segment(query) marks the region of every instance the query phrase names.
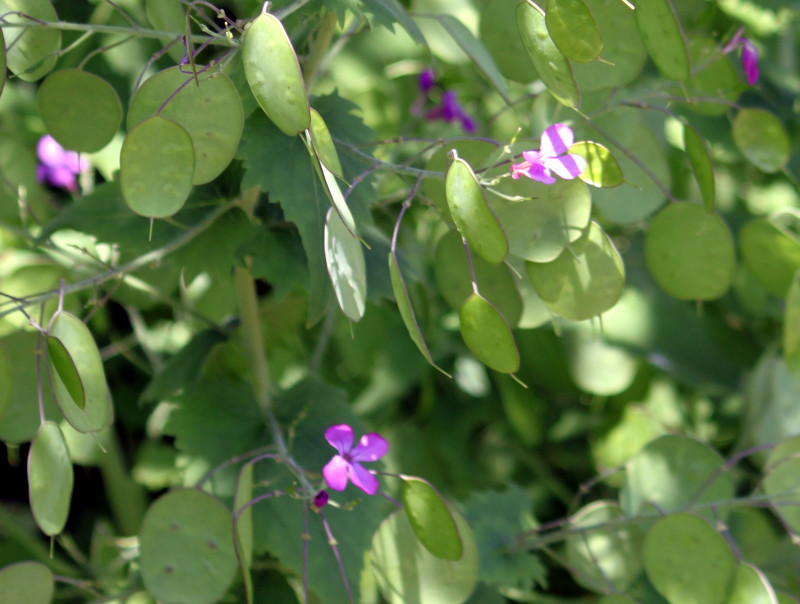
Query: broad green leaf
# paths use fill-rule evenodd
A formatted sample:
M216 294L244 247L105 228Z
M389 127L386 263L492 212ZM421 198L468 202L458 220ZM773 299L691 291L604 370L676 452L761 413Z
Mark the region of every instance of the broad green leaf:
M503 261L509 250L508 241L503 228L488 201L470 166L456 155L447 173L446 184L446 196L450 213L459 231L464 237L472 250L492 265Z
M545 17L548 32L555 45L567 59L579 62L589 62L596 58L603 49L603 40L592 16L583 0L548 0Z
M50 339L56 339L65 349L58 352L55 358L50 360L50 370L48 376L52 385L54 396L66 420L79 432L96 432L111 424L113 420L113 408L99 350L89 329L78 317L66 312L60 312L50 326L49 333ZM71 396L73 390L84 395L83 406ZM73 362L77 377L69 366L69 361ZM64 363L60 370L55 367L54 362ZM69 379L69 383L64 382L62 374ZM77 381L78 378L82 387L79 391Z
M47 336L48 357L53 368L64 385L70 397L79 409L85 409L86 399L83 384L75 363L63 343L57 337Z
M298 134L310 126L310 113L305 85L299 63L291 42L282 24L274 15L262 12L257 18L249 23L243 37L242 48L242 55L246 77L251 90L262 109L281 131L290 136Z
M575 534L566 539L566 555L569 566L577 583L590 590L601 593L605 592L610 585L617 591L624 592L642 571L642 552L644 533L641 527L634 524L616 527L602 528L603 523L612 524L616 521L626 518L624 512L616 503L608 501L599 501L587 505L571 517L570 528L579 530L585 527L600 527Z
M4 413L11 402L13 393L14 382L14 378L12 366L0 340L0 421L2 420Z
M235 552L244 576L248 598L248 602L252 602L253 593L252 578L250 571L253 555L253 511L252 506L240 512L241 508L253 499L253 463L246 463L241 468L238 475L233 506L234 518L234 530L236 531Z
M311 108L310 132L312 145L318 159L332 174L343 179L343 173L341 164L334 144L330 133L323 119L315 109Z
M655 504L659 510L669 513L685 509L692 504L714 501L726 501L734 496L733 480L728 472L723 471L724 459L706 444L687 437L674 435L665 435L649 443L629 461L626 467L624 483L620 493L620 502L627 515L634 516L641 514L646 505Z
M796 532L800 527L800 509L796 505L797 497L800 492L800 437L794 436L777 445L771 452L764 465L763 490L769 496L772 508L787 526Z
M480 40L476 38L466 26L453 16L445 14L439 14L437 18L445 30L478 67L506 101L511 104L510 97L503 78L494 60Z
M182 6L180 0L145 0L145 12L147 19L154 29L159 31L178 32L184 32L186 29L186 15ZM186 49L179 40L166 52L176 61L180 61L186 52Z
M237 567L231 531L232 523L231 513L219 500L198 489L181 489L167 493L154 502L147 511L139 533L140 567L145 587L157 599L168 602L192 602L198 604L214 604L225 594L234 577Z
M777 596L768 579L760 569L743 561L736 569L732 584L725 604L775 604Z
M548 262L558 257L568 245L577 241L589 226L591 216L592 200L587 186L579 180L559 180L552 185L547 185L525 178L515 180L507 178L495 187L499 192L513 199L509 199L495 195L490 191L492 207L508 238L510 252L518 257L535 262Z
M453 230L443 235L437 244L434 256L434 274L439 291L451 308L458 310L464 302L473 292L470 268L462 238L457 231ZM471 261L479 293L496 307L503 315L511 327L516 327L522 314L522 299L515 283L515 278L507 266L491 265L476 255L471 255Z
M0 601L4 604L50 604L53 600L55 587L52 573L48 567L38 562L32 561L23 561L3 567L0 571Z
M359 321L364 315L366 299L366 270L363 251L360 241L351 234L337 213L331 208L328 213L325 229L325 255L329 274L338 303L343 312L353 321Z
M32 442L28 457L28 480L31 511L38 526L47 536L59 535L63 529L69 514L74 480L73 469L66 443L58 425L51 421L44 421Z
M716 199L714 169L711 153L706 143L695 129L687 123L683 127L684 146L701 193L706 211L710 213L715 211Z
M690 78L672 91L675 95L688 97L689 101L680 105L697 114L712 116L726 114L745 88L742 84L728 54L720 53L718 41L709 38L693 37L690 42L689 49L694 72Z
M786 365L794 369L800 368L800 268L795 274L786 296L786 305L784 313L783 330L783 357Z
M41 84L38 91L38 109L47 130L65 149L90 153L98 151L107 145L118 131L122 118L122 107L119 97L113 87L99 76L77 69L66 69L51 73Z
M564 251L553 261L544 263L526 262L526 271L537 293L551 311L565 318L578 321L598 316L613 307L621 296L625 282L625 272L623 262L611 239L596 223L592 222L582 237Z
M579 107L581 103L581 96L570 64L554 43L547 31L544 13L541 8L530 0L526 0L518 5L517 12L517 22L525 50L539 75L553 96L564 105L575 108Z
M678 80L687 80L691 74L691 63L688 48L679 22L672 6L670 0L642 0L636 4L635 14L637 25L649 54L661 73L668 78Z
M4 27L7 68L23 81L36 82L52 70L58 58L57 54L61 48L61 29L43 27ZM49 0L0 0L0 14L4 15L4 24L30 24L30 17L40 21L51 22L58 21L58 16ZM7 13L23 13L28 18L15 14Z
M429 552L440 559L456 561L462 559L463 549L461 538L453 515L444 501L435 489L425 480L415 477L405 476L403 480L402 495L404 510L408 520L417 537Z
M393 292L397 303L400 314L411 338L428 363L435 367L444 373L435 363L425 341L411 303L411 301L405 281L399 269L398 263L393 250L388 257Z
M634 12L619 0L592 0L585 4L589 10L603 41L602 61L596 60L590 63L578 63L571 65L580 91L584 92L624 86L635 79L641 71L647 59L647 54L637 27Z
M397 0L361 0L361 6L369 21L372 27L376 23L384 26L393 31L397 23L406 30L406 31L416 43L427 47L427 42L423 34L413 19L408 13L405 7Z
M772 218L757 218L747 223L741 230L738 238L743 262L753 275L771 294L782 298L786 297L795 273L800 267L800 238L783 226L776 216Z
M672 203L652 219L645 243L645 256L648 269L661 288L670 295L681 300L711 300L721 297L730 287L733 281L736 266L735 251L732 236L726 224L719 215L708 213L701 205L689 203Z
M531 61L519 59L525 56L525 51L516 22L516 9L520 0L494 0L490 2L484 2L481 12L479 36L486 48L493 57L502 75L511 80L522 83L529 83L538 77ZM461 155L472 163L472 159L458 149Z
M736 559L725 539L703 518L687 513L668 515L657 521L647 533L644 545L643 559L646 572L655 589L671 603L692 604L724 603L730 583L736 572Z
M463 304L459 312L459 318L461 334L467 346L479 360L487 366L502 373L514 373L519 369L520 357L512 332L505 318L493 305L474 292Z
M182 126L193 140L195 166L191 184L205 184L217 178L234 158L243 131L244 117L240 96L234 84L225 73L199 74L197 82L191 73L185 73L177 66L159 72L148 78L136 92L131 100L126 122L129 130L145 119L157 114Z
M385 520L373 537L371 555L372 568L382 595L391 604L461 604L469 598L476 586L478 574L478 552L472 530L458 513L453 514L463 545L463 554L459 560L454 562L434 557L418 540L405 514L396 512Z
M732 126L732 134L737 147L749 161L763 171L769 173L776 172L785 166L790 156L790 143L787 133L782 124L772 113L762 109L742 109L737 114Z
M192 139L187 130L177 123L157 115L140 122L128 132L122 147L120 158L120 187L125 200L131 210L142 216L156 218L166 218L178 212L187 200L191 191L195 166L195 152Z
M578 155L587 160L587 168L578 176L581 180L596 187L612 188L621 185L624 181L624 177L618 162L608 148L598 143L591 141L580 141L569 148L568 153Z

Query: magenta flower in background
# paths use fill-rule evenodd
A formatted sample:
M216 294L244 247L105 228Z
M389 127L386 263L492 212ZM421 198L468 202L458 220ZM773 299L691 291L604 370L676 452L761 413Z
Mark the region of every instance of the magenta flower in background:
M740 28L729 42L725 46L721 51L726 54L738 48L742 48L741 57L742 66L749 85L754 86L757 82L759 78L758 59L758 51L749 39L742 35L744 28Z
M466 132L473 133L476 129L476 124L469 114L458 104L456 91L445 90L442 94L440 103L425 112L424 107L435 86L435 75L432 69L428 68L420 73L418 77L419 92L410 109L411 114L422 117L431 121L440 119L450 123L458 121Z
M581 156L574 154L567 154L568 149L574 141L574 135L572 131L567 125L559 123L547 128L542 134L538 151L527 151L523 152L524 161L511 166L512 178L517 179L524 176L545 184L554 184L557 180L551 175L552 171L561 178L569 180L576 178L586 169L586 160Z
M434 87L435 83L435 72L429 68L420 73L418 80L419 88L421 92L426 94Z
M55 187L65 188L71 191L77 190L77 175L89 168L88 159L74 151L66 151L51 135L45 135L37 142L37 155L41 163L37 167L37 181L41 183L47 183Z
M353 432L350 426L345 424L330 426L325 433L325 438L338 452L323 469L323 475L328 486L332 489L338 491L342 491L347 487L348 477L355 486L369 495L373 495L377 492L379 484L377 478L368 470L362 466L361 462L375 462L388 452L388 444L385 439L375 432L363 435L357 445L353 446Z
M323 507L328 503L329 499L329 494L325 490L321 490L317 492L312 501L312 507L316 512Z

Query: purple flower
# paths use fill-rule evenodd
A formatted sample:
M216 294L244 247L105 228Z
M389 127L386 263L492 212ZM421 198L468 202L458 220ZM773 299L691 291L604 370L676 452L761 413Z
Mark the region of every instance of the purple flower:
M426 94L434 87L435 83L435 75L432 69L429 68L420 73L418 80L419 89L421 93Z
M319 490L314 497L312 503L312 508L317 511L326 505L329 500L329 496L326 490Z
M84 156L80 156L77 152L64 150L58 142L49 135L45 135L37 142L37 154L41 163L37 166L37 181L41 183L46 182L55 187L65 188L71 191L75 191L77 187L77 175L89 168L88 159Z
M725 46L721 51L726 54L738 48L742 47L741 58L742 66L749 85L754 86L757 82L759 77L758 62L758 51L749 39L742 35L744 28L740 28L729 42Z
M523 152L524 161L511 166L512 179L516 179L525 176L548 185L553 184L557 181L551 174L552 171L561 178L569 180L573 179L582 173L586 168L586 160L579 155L566 153L568 149L573 143L574 135L572 131L567 125L559 123L546 128L541 137L539 151L527 151Z
M449 90L444 92L441 102L439 105L428 111L426 118L430 120L441 119L448 122L460 121L462 128L466 131L471 133L475 131L476 127L474 121L461 107L458 103L457 99L457 95L455 91Z
M354 485L369 495L373 495L377 492L379 484L377 479L366 469L359 462L373 462L384 456L388 450L388 444L385 439L376 433L371 433L363 435L358 443L353 448L353 432L350 426L345 424L330 426L325 433L325 438L338 452L323 469L323 475L328 486L332 489L338 491L342 491L347 487L348 477Z

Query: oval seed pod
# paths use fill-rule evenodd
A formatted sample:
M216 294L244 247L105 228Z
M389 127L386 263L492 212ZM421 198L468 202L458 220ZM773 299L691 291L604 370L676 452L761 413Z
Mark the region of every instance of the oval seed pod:
M466 345L478 359L487 366L501 373L515 373L520 367L520 356L511 329L502 314L490 303L475 292L463 304L459 313L460 329L462 337Z
M263 13L246 28L242 45L242 54L246 78L254 96L263 110L279 129L288 135L293 136L309 127L311 116L304 81L298 60L290 40L280 21L273 14Z
M447 173L445 189L448 206L452 217L459 231L478 255L488 262L494 264L502 262L508 252L508 241L505 233L494 212L490 206L470 166L464 161L456 156Z
M28 458L28 476L30 505L36 523L45 534L50 536L58 534L62 531L68 517L74 481L73 468L65 440L57 424L51 421L45 421L33 439Z

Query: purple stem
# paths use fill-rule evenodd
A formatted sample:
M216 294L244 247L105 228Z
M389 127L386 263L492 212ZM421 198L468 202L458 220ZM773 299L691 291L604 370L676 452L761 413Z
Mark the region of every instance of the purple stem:
M348 596L349 602L353 603L352 593L348 582L340 555L338 550L337 543L331 531L328 523L322 510L320 510L319 514L322 519L324 528L329 540L329 544L332 548L337 561Z

